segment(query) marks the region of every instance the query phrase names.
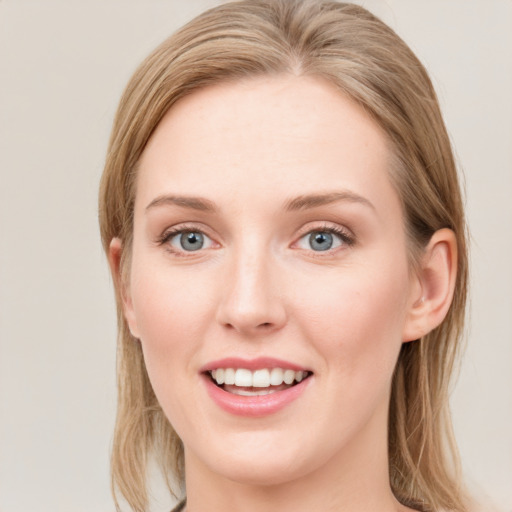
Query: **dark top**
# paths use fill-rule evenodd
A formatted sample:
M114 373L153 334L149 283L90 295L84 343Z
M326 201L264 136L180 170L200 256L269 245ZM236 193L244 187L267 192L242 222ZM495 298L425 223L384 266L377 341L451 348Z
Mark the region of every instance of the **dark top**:
M184 500L180 502L171 512L181 512L184 508L186 504L186 500Z

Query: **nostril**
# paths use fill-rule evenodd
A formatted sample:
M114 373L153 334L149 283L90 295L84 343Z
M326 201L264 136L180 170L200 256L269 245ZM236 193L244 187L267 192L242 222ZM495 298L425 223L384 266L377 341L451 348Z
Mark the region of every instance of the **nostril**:
M274 327L274 324L271 322L266 322L262 323L257 326L257 330L271 331Z

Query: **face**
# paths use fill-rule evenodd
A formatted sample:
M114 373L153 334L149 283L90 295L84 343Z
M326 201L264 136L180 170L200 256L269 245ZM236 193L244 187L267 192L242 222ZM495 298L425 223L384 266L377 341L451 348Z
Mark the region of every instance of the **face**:
M124 309L132 333L140 339L149 376L162 408L185 445L187 472L199 471L244 482L276 483L362 461L369 465L378 451L386 450L386 425L391 377L404 336L413 294L400 201L389 177L389 150L383 132L363 111L326 82L312 78L282 75L208 87L182 100L167 113L150 140L141 158L135 206L133 252Z

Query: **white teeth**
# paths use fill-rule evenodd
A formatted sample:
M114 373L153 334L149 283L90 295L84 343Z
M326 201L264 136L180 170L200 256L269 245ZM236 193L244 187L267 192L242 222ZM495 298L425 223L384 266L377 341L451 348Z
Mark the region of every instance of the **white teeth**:
M261 388L262 393L258 392L256 394L267 394L263 388L268 388L271 386L279 386L283 384L290 385L295 381L299 384L309 373L305 371L296 371L289 369L276 368L268 369L258 369L253 372L247 369L239 368L240 369L228 368L219 368L209 372L213 380L219 385L225 384L230 386L245 387L245 388L252 387ZM241 390L237 390L237 394L241 394ZM250 394L256 393L251 390Z
M283 377L284 371L280 368L273 368L270 373L270 384L275 386L280 385L283 383Z
M250 370L244 369L237 369L235 373L235 380L234 384L237 386L242 387L252 387L253 383L252 373Z
M224 379L224 383L228 385L234 385L235 383L235 370L232 368L228 368L226 369L225 370Z
M271 386L270 385L270 373L268 369L261 369L263 370L258 370L253 373L252 378L252 386L254 387L258 387L262 388Z
M245 396L257 396L268 395L276 392L274 391L276 390L268 389L260 389L256 391L250 391L243 388L238 389L235 387L236 388L230 390L231 393L236 395Z
M285 384L292 384L295 378L295 371L291 370L285 370L284 375L284 380Z
M220 385L224 383L224 379L225 373L224 369L220 368L216 370L215 381Z

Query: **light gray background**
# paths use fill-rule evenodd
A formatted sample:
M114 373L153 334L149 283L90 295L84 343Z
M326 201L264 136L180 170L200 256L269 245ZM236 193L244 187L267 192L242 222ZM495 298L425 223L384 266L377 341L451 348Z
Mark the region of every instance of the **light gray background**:
M126 80L143 57L172 31L205 8L219 3L213 0L0 0L0 512L113 511L109 490L108 459L115 405L115 320L113 296L106 262L100 248L96 210L97 188L114 111ZM468 350L453 399L456 432L470 486L491 497L501 510L512 511L512 97L512 0L360 0L393 27L419 55L432 74L460 162L466 176L468 213L472 236L472 302ZM170 510L155 484L160 501L153 510Z

